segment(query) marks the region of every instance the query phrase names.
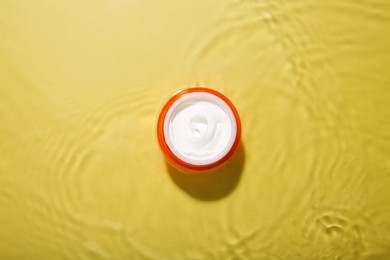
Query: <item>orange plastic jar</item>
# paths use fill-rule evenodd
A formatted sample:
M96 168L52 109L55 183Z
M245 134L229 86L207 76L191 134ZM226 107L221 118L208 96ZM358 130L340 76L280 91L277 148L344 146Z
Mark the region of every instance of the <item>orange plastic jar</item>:
M241 124L239 114L231 101L221 93L211 89L198 87L183 90L176 93L170 98L164 106L158 118L157 131L158 140L163 153L167 160L174 166L185 171L196 172L209 171L221 166L231 159L238 147L241 135Z

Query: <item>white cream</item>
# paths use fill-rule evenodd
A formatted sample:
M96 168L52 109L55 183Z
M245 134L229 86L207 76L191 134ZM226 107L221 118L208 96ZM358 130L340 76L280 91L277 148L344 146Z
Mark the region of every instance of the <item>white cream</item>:
M195 165L206 165L217 161L224 157L230 150L235 140L237 130L235 117L229 106L220 98L212 94L204 92L195 92L183 96L173 104L168 111L164 123L164 136L167 144L170 149L177 157L186 162Z

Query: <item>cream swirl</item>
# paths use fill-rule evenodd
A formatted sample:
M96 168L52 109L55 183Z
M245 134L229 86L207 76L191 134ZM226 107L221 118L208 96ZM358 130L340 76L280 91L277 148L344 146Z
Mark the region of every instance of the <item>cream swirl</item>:
M172 152L180 159L188 163L199 165L209 164L217 161L227 154L234 142L236 134L236 123L234 115L229 106L223 100L216 96L209 93L201 92L187 94L175 102L168 111L164 124L164 135L168 145Z

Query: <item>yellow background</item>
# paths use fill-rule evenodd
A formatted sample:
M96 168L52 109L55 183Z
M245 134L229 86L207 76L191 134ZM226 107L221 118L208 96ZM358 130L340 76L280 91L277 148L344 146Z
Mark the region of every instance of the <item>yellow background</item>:
M386 0L272 1L248 0L67 0L0 0L0 259L390 259L390 2ZM231 163L213 174L192 176L183 175L166 165L158 146L155 130L158 113L166 100L178 89L201 86L217 89L231 99L240 113L243 125L242 146Z

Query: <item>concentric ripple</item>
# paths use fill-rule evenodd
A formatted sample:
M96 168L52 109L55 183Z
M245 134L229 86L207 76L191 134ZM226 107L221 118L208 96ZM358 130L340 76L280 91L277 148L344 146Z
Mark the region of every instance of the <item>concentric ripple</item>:
M33 1L1 0L0 5L0 252L0 259L316 259L390 259L390 62L390 2L385 0L273 1L248 0L174 1L74 1ZM227 96L239 111L242 123L242 144L230 163L210 174L184 175L166 162L159 148L156 135L157 118L164 103L178 90L194 86L214 88ZM192 124L195 134L201 136L205 129L204 118L194 117Z

